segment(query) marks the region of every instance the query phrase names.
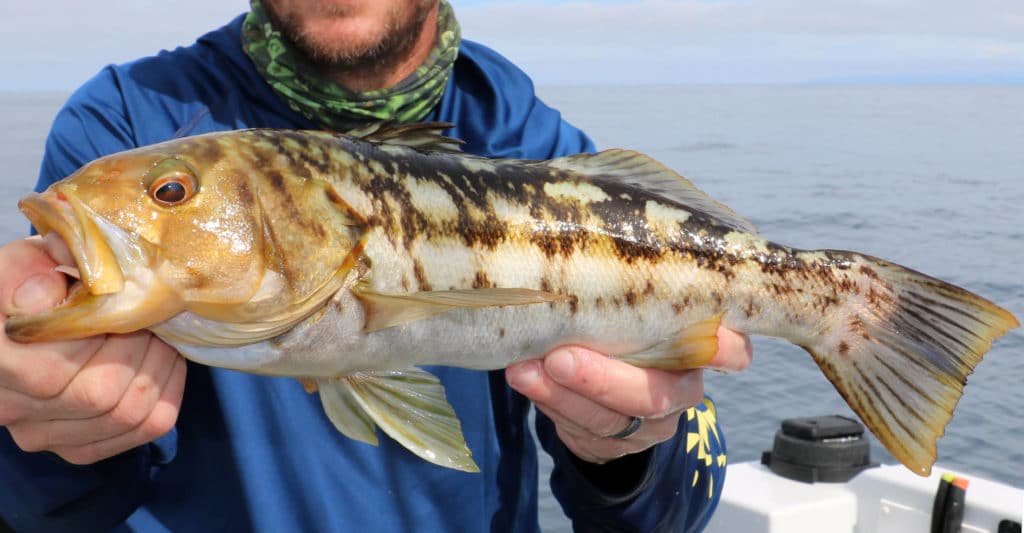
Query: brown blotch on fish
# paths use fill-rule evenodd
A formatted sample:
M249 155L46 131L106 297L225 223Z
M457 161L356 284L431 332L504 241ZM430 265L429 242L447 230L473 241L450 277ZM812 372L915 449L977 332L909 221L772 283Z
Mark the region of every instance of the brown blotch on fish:
M242 206L251 212L253 207L255 206L255 198L249 184L245 181L239 181L236 187L237 197Z
M531 242L549 259L557 255L559 248L556 235L552 232L547 230L543 230L535 233L532 235Z
M192 267L186 265L183 268L188 276L184 279L188 281L188 287L192 289L201 289L209 285L212 280L201 271Z
M871 338L870 334L867 331L862 319L857 316L855 316L850 319L850 329L851 333L857 335L866 340L870 340Z
M190 147L192 152L195 154L197 159L211 162L221 160L224 156L224 151L219 142L212 142L210 143L195 143Z
M847 275L843 275L838 283L838 287L839 291L846 293L851 293L856 292L857 286L855 282Z
M273 206L274 216L287 218L292 221L299 223L304 229L310 232L318 239L323 239L327 237L327 232L318 221L305 215L297 204L285 178L279 171L268 171L268 177L271 185L277 193L276 197L280 198L280 202ZM280 213L279 210L284 210L284 213Z
M839 354L844 356L848 354L849 350L849 346L845 341L841 341L838 346L838 350Z
M475 275L471 286L475 289L488 288L492 287L493 285L487 277L486 273L481 271L477 271Z
M432 290L431 285L426 278L422 263L417 259L413 259L413 273L417 282L419 291L428 291Z
M819 295L817 298L818 306L823 312L836 305L839 303L839 299L834 295Z
M507 228L504 222L500 221L494 213L489 210L482 221L473 221L461 210L456 228L467 246L479 245L492 250L505 240L507 232Z
M612 241L614 245L614 249L619 259L628 264L631 264L639 260L645 260L652 263L658 262L663 257L663 249L656 241L652 242L638 242L640 239L622 238L614 238Z
M307 168L311 168L321 175L327 175L331 170L331 166L324 156L323 151L320 158L314 157L308 152L301 152L299 155L300 160Z

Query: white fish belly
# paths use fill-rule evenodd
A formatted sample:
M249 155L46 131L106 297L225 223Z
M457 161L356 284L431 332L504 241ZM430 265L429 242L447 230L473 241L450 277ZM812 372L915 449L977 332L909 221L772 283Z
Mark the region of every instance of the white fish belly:
M321 315L305 322L290 332L271 341L235 348L179 347L190 358L206 364L216 364L265 374L301 377L334 377L362 370L404 369L420 365L443 365L485 370L502 368L516 361L541 357L557 346L576 344L613 355L628 354L675 337L681 326L677 321L650 318L674 315L670 305L627 308L613 312L573 312L568 302L562 302L476 309L454 309L429 318L369 333L363 331L363 308L358 298L344 290Z

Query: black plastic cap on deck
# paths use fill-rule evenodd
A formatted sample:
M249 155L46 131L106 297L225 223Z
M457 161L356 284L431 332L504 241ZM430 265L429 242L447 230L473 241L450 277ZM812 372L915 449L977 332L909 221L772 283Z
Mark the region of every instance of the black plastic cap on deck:
M846 482L864 469L878 465L870 461L869 443L864 434L864 427L857 420L837 415L787 419L783 421L775 436L773 449L763 453L761 462L776 474L786 478L808 483L821 482Z

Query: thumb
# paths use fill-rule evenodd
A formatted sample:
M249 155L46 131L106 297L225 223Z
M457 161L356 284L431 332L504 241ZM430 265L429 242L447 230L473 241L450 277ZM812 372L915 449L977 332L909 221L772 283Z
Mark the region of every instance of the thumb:
M12 295L9 312L3 313L10 315L31 315L55 307L65 298L67 285L63 275L53 271L33 275L16 287Z
M54 270L55 263L44 250L41 239L37 237L14 241L0 247L0 315L27 314L37 313L57 305L66 296L67 286L65 275Z

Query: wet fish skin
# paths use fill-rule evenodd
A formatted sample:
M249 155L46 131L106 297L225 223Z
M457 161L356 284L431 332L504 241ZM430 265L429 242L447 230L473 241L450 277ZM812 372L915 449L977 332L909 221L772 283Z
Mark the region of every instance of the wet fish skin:
M927 473L936 455L935 441L950 418L967 377L993 340L1019 324L1010 313L967 291L876 258L845 251L801 251L766 241L749 223L664 166L638 153L621 150L542 161L490 160L461 154L431 126L372 127L354 135L268 130L217 133L178 140L100 159L39 196L27 197L22 208L41 232L56 231L68 241L89 290L49 314L11 319L7 335L25 342L149 328L197 362L265 374L295 376L319 391L328 416L342 433L375 443L375 424L427 460L470 471L474 466L441 386L413 365L441 364L483 369L500 368L567 343L583 344L639 366L676 369L701 367L715 352L718 325L748 333L783 337L808 350L843 397L897 458L917 473ZM160 165L196 177L200 192L180 206L156 207L145 192ZM426 409L436 418L408 427L406 412Z

